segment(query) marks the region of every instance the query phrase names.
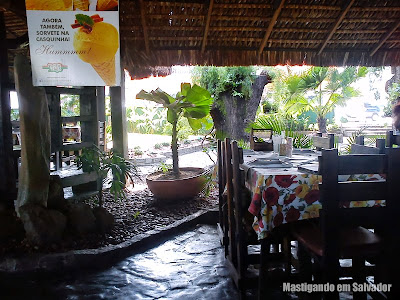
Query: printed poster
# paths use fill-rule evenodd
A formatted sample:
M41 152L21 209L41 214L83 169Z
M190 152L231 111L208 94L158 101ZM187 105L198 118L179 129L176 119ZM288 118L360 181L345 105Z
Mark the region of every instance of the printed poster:
M31 59L33 82L33 86L119 86L121 78L120 63L119 22L118 0L26 0L27 17Z

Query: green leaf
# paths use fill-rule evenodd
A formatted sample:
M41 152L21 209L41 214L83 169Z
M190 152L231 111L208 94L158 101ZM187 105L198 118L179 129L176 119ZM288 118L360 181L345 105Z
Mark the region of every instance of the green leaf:
M175 101L175 99L160 89L156 89L155 91L151 91L150 93L143 90L140 91L136 96L137 99L142 99L152 101L161 104L165 106Z
M187 119L189 123L189 124L194 131L198 130L202 128L202 124L201 119L192 119L194 118L187 117Z
M173 110L172 109L168 109L167 114L167 121L172 124L176 122L178 118L177 113Z
M82 14L76 14L76 19L81 26L82 24L82 26L86 24L90 26L92 26L94 25L94 21L90 16Z
M181 83L181 90L180 94L183 96L187 96L187 92L191 89L191 87L190 83Z
M187 91L186 101L196 105L206 105L211 106L213 100L209 92L205 89L197 85L193 85L191 89Z

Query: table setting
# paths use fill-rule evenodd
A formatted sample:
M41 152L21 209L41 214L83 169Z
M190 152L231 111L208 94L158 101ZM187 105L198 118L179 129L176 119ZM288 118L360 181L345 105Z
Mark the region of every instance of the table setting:
M252 197L251 203L248 210L254 217L253 228L258 235L258 239L262 239L268 236L272 229L283 224L305 220L319 217L319 211L322 207L319 195L319 185L322 181L322 177L318 173L318 156L321 152L308 149L293 149L290 157L281 155L272 151L265 151L243 150L243 157L244 163L241 165L245 172L246 177L245 181L246 187L250 190ZM339 181L381 180L385 180L380 174L354 174L352 175L340 175ZM384 201L358 201L341 204L350 208L355 207L363 207L380 205L384 205Z

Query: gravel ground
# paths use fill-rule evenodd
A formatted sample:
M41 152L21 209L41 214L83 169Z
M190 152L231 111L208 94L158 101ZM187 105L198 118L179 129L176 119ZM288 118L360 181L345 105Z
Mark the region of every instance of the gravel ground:
M215 188L207 197L202 196L189 200L172 203L165 203L154 198L149 190L147 188L137 191L132 191L127 194L126 200L115 201L110 193L106 191L103 193L104 207L115 217L115 225L111 232L103 234L91 234L80 237L66 233L62 242L58 244L54 244L44 248L35 247L29 244L26 240L14 239L8 241L0 244L0 256L5 255L20 256L28 253L43 252L41 253L60 252L65 252L70 250L87 249L93 249L111 245L115 245L131 239L136 235L154 229L161 228L183 218L201 210L217 207L218 203L217 194ZM97 196L85 201L88 204L93 207L97 205Z
M218 206L217 190L214 188L208 196L200 196L191 200L181 201L174 203L165 203L154 198L146 185L145 176L156 170L158 166L154 165L150 166L138 167L143 181L135 182L135 187L129 186L126 200L122 200L114 201L113 197L108 191L104 191L103 196L103 207L113 214L115 221L115 225L111 232L104 234L92 234L81 237L66 233L64 239L61 243L51 245L45 248L32 247L27 241L16 238L0 244L0 256L5 255L10 255L17 256L37 252L63 252L71 250L86 249L93 249L116 244L126 241L140 233L166 226L174 222L201 210L213 208ZM180 156L180 167L205 167L209 166L213 163L206 154L202 152L198 152ZM97 197L84 201L88 204L93 207L97 205ZM172 161L167 161L167 163L172 163Z

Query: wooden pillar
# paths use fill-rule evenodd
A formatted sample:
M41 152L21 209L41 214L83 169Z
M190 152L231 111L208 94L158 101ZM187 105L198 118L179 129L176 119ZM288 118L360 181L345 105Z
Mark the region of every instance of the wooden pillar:
M122 69L121 80L121 87L111 87L110 90L111 114L112 128L113 152L114 151L126 158L128 155L126 121L125 93L124 73Z
M11 109L9 93L9 89L8 58L4 12L0 11L0 196L0 206L3 204L9 206L13 205L13 200L16 199L16 176L14 168L13 152L12 131L11 119L10 118Z
M81 126L81 138L82 142L88 142L92 144L98 145L98 133L97 104L96 89L93 87L85 87L83 91L80 95L80 106ZM84 118L88 117L89 119Z
M97 87L96 89L97 103L97 110L98 132L98 145L100 149L105 150L106 148L106 129L105 102L105 88L103 87Z

